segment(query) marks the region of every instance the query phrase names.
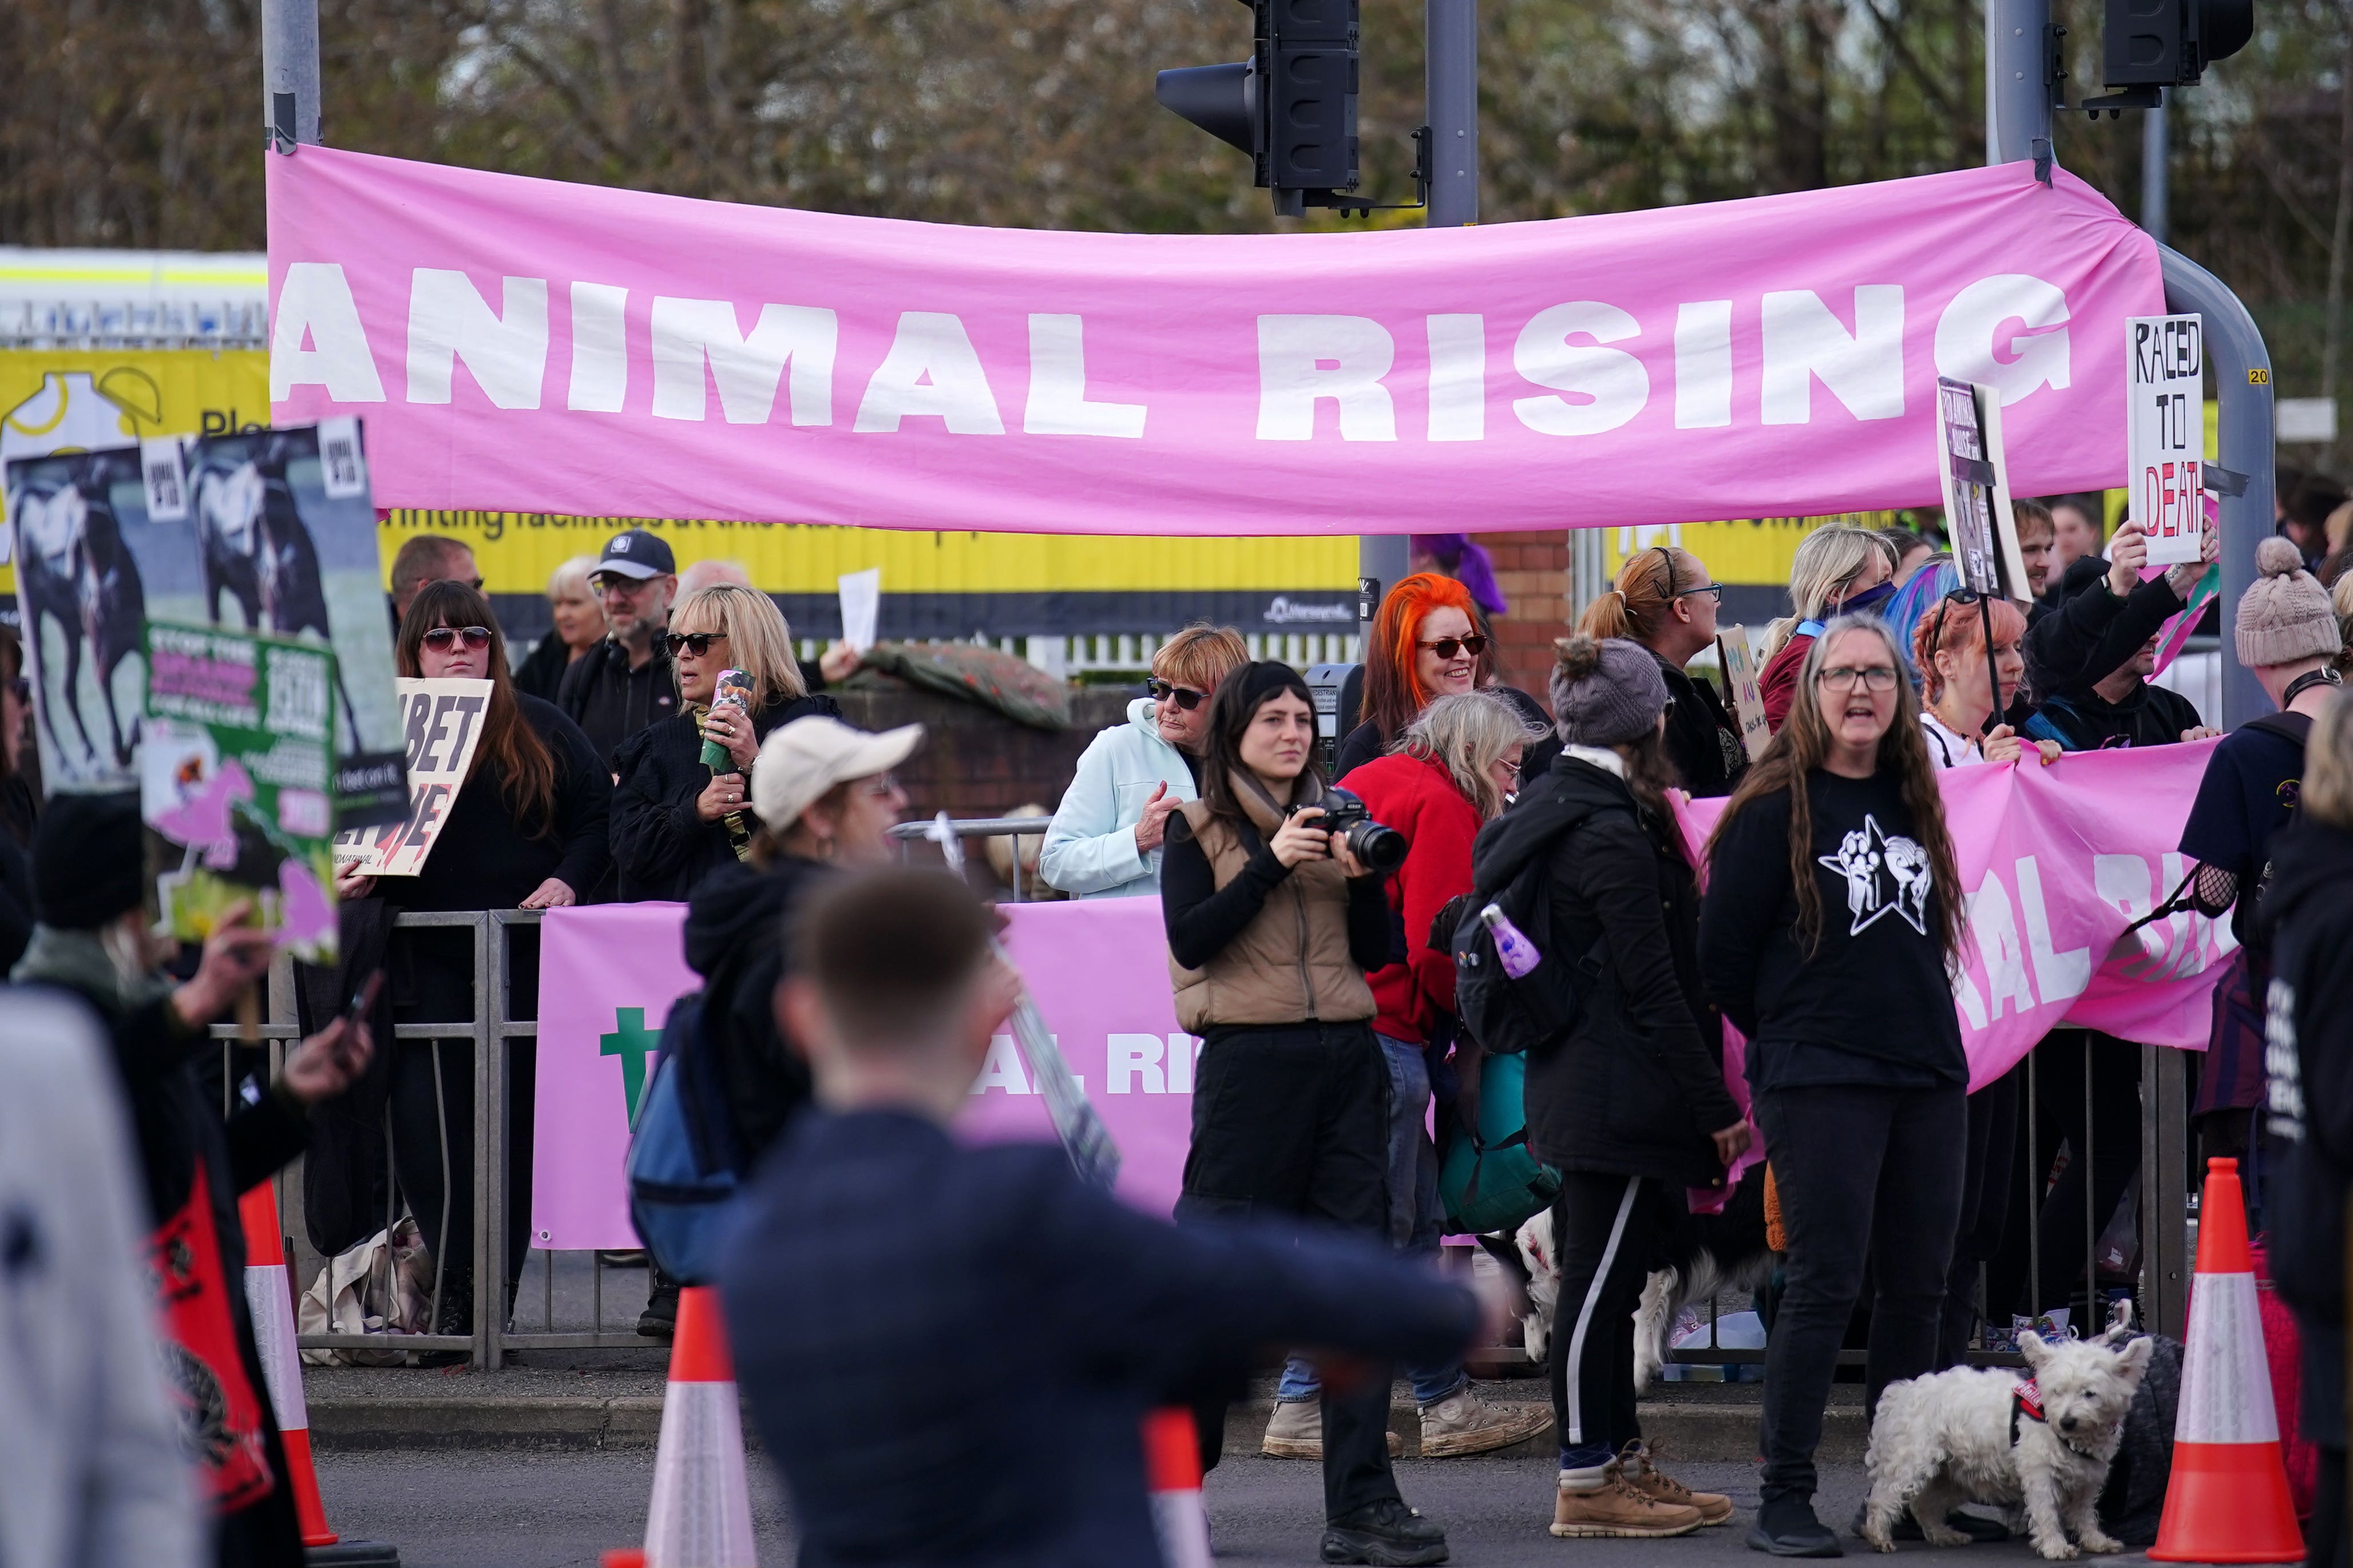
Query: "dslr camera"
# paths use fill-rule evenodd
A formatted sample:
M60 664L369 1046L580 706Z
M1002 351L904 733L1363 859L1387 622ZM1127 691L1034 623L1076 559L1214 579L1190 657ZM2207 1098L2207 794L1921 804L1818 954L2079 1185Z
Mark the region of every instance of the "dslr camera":
M1313 824L1339 837L1357 860L1369 871L1384 876L1396 870L1407 856L1408 840L1395 829L1372 818L1365 803L1351 792L1335 786L1327 788L1320 805L1324 815Z

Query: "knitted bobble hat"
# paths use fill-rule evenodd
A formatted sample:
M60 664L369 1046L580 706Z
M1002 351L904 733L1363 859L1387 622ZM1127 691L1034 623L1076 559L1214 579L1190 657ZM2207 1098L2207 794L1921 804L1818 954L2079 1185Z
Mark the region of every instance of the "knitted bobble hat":
M1644 647L1627 639L1598 639L1580 635L1556 641L1556 662L1548 685L1559 736L1566 743L1606 746L1637 741L1655 729L1669 697L1656 658Z
M2234 635L2238 661L2251 668L2292 663L2316 657L2332 658L2341 651L2342 642L2329 595L2306 569L2294 542L2275 535L2261 541L2256 551L2257 580L2242 594L2236 608Z

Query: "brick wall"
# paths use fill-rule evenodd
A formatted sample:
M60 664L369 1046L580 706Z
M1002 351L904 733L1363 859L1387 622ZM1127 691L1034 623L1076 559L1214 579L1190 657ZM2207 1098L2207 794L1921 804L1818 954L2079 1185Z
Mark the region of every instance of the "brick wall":
M910 798L909 819L927 818L944 809L956 818L993 818L1028 803L1053 809L1069 783L1080 753L1103 728L1124 721L1126 705L1136 693L1123 688L1081 687L1071 690L1072 726L1065 731L1046 731L1018 724L991 710L954 698L913 691L846 690L836 693L849 722L874 731L913 722L926 727L924 744L895 773Z
M1554 640L1567 634L1572 612L1567 599L1570 589L1570 562L1567 531L1479 534L1472 536L1493 556L1498 584L1511 606L1509 614L1494 618L1491 627L1497 639L1499 669L1504 681L1545 700L1554 658Z

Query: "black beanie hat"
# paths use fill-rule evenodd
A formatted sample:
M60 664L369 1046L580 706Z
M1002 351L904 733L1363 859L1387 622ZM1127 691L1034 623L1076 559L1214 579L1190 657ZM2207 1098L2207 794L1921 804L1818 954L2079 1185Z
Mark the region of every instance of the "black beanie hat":
M1314 707L1313 694L1297 669L1285 663L1271 660L1249 663L1229 673L1219 685L1233 684L1238 688L1237 696L1244 715L1253 714L1265 700L1278 691L1288 690Z
M144 843L137 794L125 792L101 795L58 794L47 800L37 825L32 854L35 913L41 921L59 930L92 930L142 905Z

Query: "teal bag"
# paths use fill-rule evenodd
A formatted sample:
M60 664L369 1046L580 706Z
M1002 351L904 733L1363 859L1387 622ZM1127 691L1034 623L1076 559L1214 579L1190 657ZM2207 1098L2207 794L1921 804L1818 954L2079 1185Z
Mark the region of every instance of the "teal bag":
M1560 1188L1559 1172L1539 1162L1527 1145L1525 1108L1525 1056L1489 1054L1480 1064L1480 1124L1474 1129L1458 1128L1442 1159L1439 1188L1450 1234L1477 1235L1515 1231L1525 1221L1552 1204Z

